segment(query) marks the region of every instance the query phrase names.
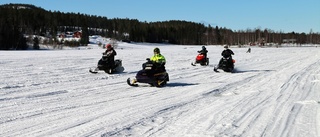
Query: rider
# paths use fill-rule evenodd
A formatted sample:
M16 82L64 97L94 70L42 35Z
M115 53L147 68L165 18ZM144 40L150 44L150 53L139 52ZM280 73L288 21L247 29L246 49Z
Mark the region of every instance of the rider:
M155 49L154 47L154 54L150 59L156 67L158 69L165 71L165 66L164 66L166 62L166 61L165 57L161 54L160 53L160 49L156 47Z
M232 56L230 55L234 55L234 52L230 49L229 49L227 45L223 47L226 49L223 50L221 54L223 57L223 58L228 59L229 64L231 61L232 63ZM219 64L220 66L223 60L222 57L220 61L219 60Z
M246 53L251 53L251 48L249 47Z
M228 58L228 57L232 58L231 54L232 55L234 55L234 52L230 49L229 49L227 45L223 47L226 49L223 50L221 54L224 58Z
M114 67L115 63L114 58L117 54L115 50L114 49L111 44L107 44L106 46L106 50L103 54L104 58L105 56L108 62L109 64L110 62L110 65Z
M207 56L207 52L209 51L207 51L205 46L202 46L202 50L201 50L197 52L203 55L204 55L204 60L206 63Z

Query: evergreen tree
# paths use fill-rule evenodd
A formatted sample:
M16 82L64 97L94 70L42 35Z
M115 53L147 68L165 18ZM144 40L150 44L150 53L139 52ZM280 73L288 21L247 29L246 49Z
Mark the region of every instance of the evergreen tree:
M220 28L219 30L218 26L216 26L215 33L217 43L215 44L222 44L222 37L220 32Z
M63 13L58 11L52 12L32 5L24 4L8 4L4 5L0 5L0 50L17 49L26 49L27 47L25 40L24 35L41 35L47 37L46 43L55 45L57 37L56 36L59 32L63 33L68 31L73 32L82 30L81 45L87 45L89 41L89 35L100 35L120 40L124 39L137 42L144 42L180 44L190 44L194 45L213 44L244 44L255 43L260 40L264 40L269 43L282 43L282 39L295 39L297 43L309 43L320 44L320 34L312 31L312 29L309 34L303 33L291 33L277 32L267 29L263 31L259 28L235 31L225 28L220 28L216 25L215 29L203 25L203 24L185 21L175 20L156 22L141 22L136 19L121 19L117 18L113 19L109 19L105 17L91 15L91 16L78 13ZM70 45L76 45L80 42L70 42ZM19 8L24 5L27 8Z
M38 37L35 37L33 40L33 49L37 49L36 50L40 49L39 45L39 41Z

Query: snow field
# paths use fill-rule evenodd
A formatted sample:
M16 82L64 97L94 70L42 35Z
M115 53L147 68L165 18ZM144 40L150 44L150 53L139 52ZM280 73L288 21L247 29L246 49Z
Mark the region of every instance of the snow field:
M230 48L236 53L233 57L236 61L236 73L215 73L212 68L219 60L222 47L212 46L207 46L210 62L209 66L191 66L191 62L195 59L200 46L183 46L147 44L134 44L120 43L118 46L116 59L122 59L125 72L109 75L103 72L96 74L88 73L89 67L95 67L104 49L74 50L17 51L0 51L1 64L0 99L0 136L193 136L215 136L219 137L236 136L253 136L280 137L285 136L300 137L304 136L313 137L320 136L320 84L320 49L313 47L259 48L254 46L251 53L246 53L247 48ZM160 88L146 86L136 87L131 87L126 84L126 78L135 76L145 59L152 56L154 47L158 47L167 60L166 68L171 78L166 87Z

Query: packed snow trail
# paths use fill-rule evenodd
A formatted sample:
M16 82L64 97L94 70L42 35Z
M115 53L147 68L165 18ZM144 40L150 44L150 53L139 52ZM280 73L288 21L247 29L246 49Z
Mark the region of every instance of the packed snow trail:
M103 73L94 74L88 73L89 68L95 66L101 56L103 49L48 51L0 51L2 72L0 86L0 136L220 136L265 136L269 137L282 136L302 136L315 137L320 136L320 102L319 98L320 84L320 49L315 47L279 48L253 48L251 53L245 53L247 48L231 48L235 53L235 65L236 73L213 73L213 65L219 61L222 47L207 46L210 66L190 66L200 47L194 46L151 45L128 44L120 43L116 58L122 59L125 72L111 75ZM151 57L153 48L158 46L167 60L166 68L171 78L166 87L160 88L146 86L138 87L131 87L126 84L126 79L134 76L140 69L146 58Z

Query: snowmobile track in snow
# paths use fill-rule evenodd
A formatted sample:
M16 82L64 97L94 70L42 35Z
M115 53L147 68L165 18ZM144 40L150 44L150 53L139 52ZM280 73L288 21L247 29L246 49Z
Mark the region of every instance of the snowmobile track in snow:
M44 51L28 51L24 52L14 51L6 52L1 50L0 57L6 61L1 61L3 72L0 77L0 123L1 129L0 136L138 136L263 136L267 137L282 136L302 136L315 137L319 136L320 130L319 110L320 72L319 48L254 48L253 53L245 54L246 49L240 48L233 48L237 61L235 65L236 73L213 73L213 66L195 67L190 65L190 59L196 47L192 48L183 46L161 46L161 51L167 59L166 69L170 76L170 81L162 88L149 87L135 88L128 86L126 82L128 77L134 77L147 57L151 56L154 46L147 46L132 44L120 44L117 57L124 60L123 65L126 71L122 73L110 75L103 73L95 75L88 73L88 67L95 65L98 58L91 58L101 53L101 49L82 50ZM208 46L209 53L220 53L221 47ZM208 54L212 62L218 62L220 58L219 54ZM176 54L169 54L176 50Z

